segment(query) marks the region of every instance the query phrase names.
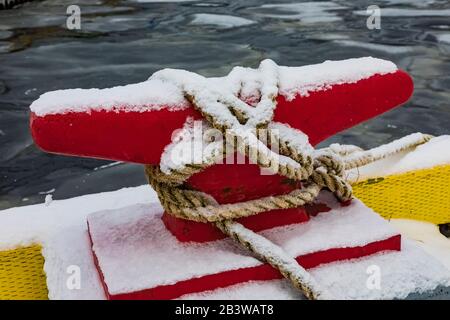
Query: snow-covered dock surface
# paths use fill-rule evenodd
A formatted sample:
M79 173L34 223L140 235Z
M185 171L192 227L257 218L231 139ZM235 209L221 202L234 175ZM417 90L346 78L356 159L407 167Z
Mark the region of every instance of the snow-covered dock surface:
M54 200L47 206L43 204L7 209L0 212L0 250L6 250L37 243L42 243L45 260L44 269L46 273L50 299L105 299L104 293L93 261L87 228L86 218L88 214L98 211L119 208L142 203L157 203L157 195L147 184L139 187L121 189L116 191L87 195L64 200ZM70 274L70 266L79 266L81 273L81 290L69 290L65 284Z
M42 243L44 247L45 266L50 299L104 299L104 293L93 261L87 232L86 217L89 213L111 209L119 209L125 206L140 204L147 207L155 207L156 194L147 186L123 189L112 192L90 195L64 200L55 200L48 207L43 204L0 211L0 241L2 250L32 243ZM450 287L450 270L410 241L403 241L403 251L382 253L364 259L329 264L311 269L313 275L335 293L341 292L336 296L343 298L404 298L409 292L420 291L427 292L445 283ZM251 298L296 299L302 297L291 289L285 290L284 280L273 281L243 284L199 295L206 298ZM367 270L368 265L380 265L382 279L381 290L368 290L365 284L368 277ZM73 265L81 267L81 289L70 290L65 286L69 275L68 268ZM198 297L196 293L182 298ZM399 287L393 288L394 280Z
M177 110L187 108L189 104L178 87L170 83L151 78L147 81L135 84L104 89L73 89L52 91L44 94L30 105L30 110L40 117L50 114L59 114L69 112L87 112L95 110L120 110L136 112L141 112L165 108ZM377 74L382 75L395 72L399 69L390 61L369 57L335 61L326 61L320 64L297 67L278 66L279 82L279 93L288 99L292 99L297 95L306 95L310 92L322 90L334 85L346 83L354 83L360 80L365 79ZM210 84L225 92L233 92L236 96L241 90L241 84L246 83L249 78L254 80L257 70L249 68L244 68L239 71L240 78L233 77L231 72L228 76L216 78L210 78ZM244 91L252 91L247 88L243 88Z
M105 297L92 257L87 230L86 217L91 213L107 210L114 210L135 205L158 206L156 195L149 186L144 185L136 188L127 188L111 192L87 195L65 200L54 200L47 205L43 204L7 209L0 212L0 251L37 243L42 243L50 299L104 299ZM447 289L434 290L439 284L441 288L450 285L450 241L439 233L436 226L423 222L402 220L390 222L409 240L403 240L403 247L401 252L382 253L358 260L339 262L313 268L310 272L340 298L405 298L408 292L418 291L408 298L429 297L438 294L442 297L450 298L450 294ZM434 139L412 152L381 161L359 171L360 178L388 174L450 163L450 156L447 152L450 144L450 136L443 136ZM211 292L186 296L182 298L192 298L291 299L302 298L283 279L274 281L247 283ZM372 265L379 265L381 274L380 290L369 290L365 284L368 278L367 267ZM69 276L70 266L79 266L81 273L81 289L68 290L66 283ZM393 288L394 279L398 283L398 287ZM395 172L385 168L397 168Z

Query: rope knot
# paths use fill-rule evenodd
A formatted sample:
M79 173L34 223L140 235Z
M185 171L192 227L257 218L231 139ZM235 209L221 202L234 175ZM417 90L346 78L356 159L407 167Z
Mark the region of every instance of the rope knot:
M152 76L162 81L169 81L179 87L195 109L199 111L210 127L218 129L225 135L225 141L233 141L233 147L227 151L227 143L219 144L215 154L223 158L234 152L244 154L251 162L282 176L299 181L308 186L285 195L274 196L228 205L219 205L209 196L202 192L186 188L184 183L190 176L216 163L217 157L203 155L202 159L211 159L198 164L188 164L165 173L157 166L146 166L146 172L149 181L156 191L167 212L186 219L211 222L238 218L276 209L297 207L313 201L320 189L325 187L334 192L339 199L346 200L351 199L351 187L343 180L344 170L343 162L332 152L315 155L306 135L301 132L286 125L272 121L278 94L278 67L272 60L265 60L249 79L247 69L235 68L230 74L230 78L237 78L241 88L232 93L219 86L215 82L198 75L192 76L187 71L163 70ZM259 101L254 105L247 104L240 98L248 98L248 88L256 89L254 83L258 84Z

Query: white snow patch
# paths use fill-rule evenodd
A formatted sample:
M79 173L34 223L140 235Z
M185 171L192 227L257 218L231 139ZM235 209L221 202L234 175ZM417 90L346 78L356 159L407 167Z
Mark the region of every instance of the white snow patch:
M44 203L47 207L48 206L52 203L53 199L52 195L51 194L47 194L45 197Z
M276 11L286 12L284 13L258 13L260 15L271 18L275 18L289 20L300 20L300 22L308 24L332 22L343 20L337 15L336 11L346 9L346 7L330 2L303 2L301 3L279 4L265 4L259 7L263 9L271 9L271 12Z
M42 191L38 193L41 195L43 195L50 194L54 192L55 192L55 190L57 189L53 188L47 191Z
M214 14L201 13L196 15L195 13L194 18L191 22L191 24L196 25L213 25L223 29L239 27L251 25L256 23L255 21L240 17L228 15Z
M202 120L195 121L189 116L181 129L175 132L171 143L166 146L161 156L160 165L161 171L167 174L175 170L180 170L188 164L197 164L220 163L223 157L223 141L224 137L220 131L211 127L206 121ZM211 137L216 138L212 142Z
M293 99L296 94L305 95L313 91L325 90L334 85L346 83L354 83L360 80L368 78L376 74L382 75L395 72L397 68L395 64L389 61L370 57L356 58L339 61L326 61L320 64L310 65L299 67L280 67L280 93L288 98Z
M330 289L331 293L344 299L402 299L407 297L411 293L421 293L433 290L439 286L450 286L450 273L448 269L439 262L419 248L417 245L409 240L402 240L402 251L398 252L384 252L365 258L330 264L321 266L311 270L311 274L320 282L326 283ZM367 282L369 275L367 271L369 267L374 265L379 267L381 272L381 283L380 290L371 289L367 286Z
M429 142L419 146L413 151L405 155L400 161L390 168L391 172L396 173L428 168L430 168L437 165L450 164L450 135L444 135L438 137L432 138Z
M190 105L184 97L180 88L169 82L158 79L155 75L167 74L173 70L164 68L153 76L147 81L141 83L104 89L73 89L53 91L42 95L31 104L30 108L36 115L41 116L71 112L88 112L96 110L141 112L166 108L170 110L178 110L186 108ZM285 67L281 66L269 73L279 74L279 93L292 100L296 95L308 95L309 92L329 89L335 84L352 83L368 78L376 74L385 74L397 71L397 67L392 62L370 57L364 57L338 61L325 61L324 63L299 67ZM202 81L208 90L212 88L222 95L231 93L235 95L242 89L243 98L251 99L251 96L258 95L257 88L264 88L257 80L260 74L259 70L248 68L235 68L227 77L211 78L207 79L193 73L187 72L181 73L177 71L176 76L181 81L185 77L193 87L198 89ZM266 79L269 75L263 75L262 79ZM277 79L270 79L270 83Z
M282 123L277 122L273 121L273 122L269 123L268 128L274 133L276 137L279 137L279 140L285 141L289 141L289 145L294 148L300 153L312 156L314 149L309 142L309 138L306 134L299 130L291 127Z
M95 167L93 170L95 171L104 169L116 166L121 164L124 162L118 161L114 162L112 162L105 165L99 166L100 167Z
M422 221L403 219L391 219L390 223L404 235L413 240L429 254L441 262L450 270L450 239L441 234L437 225L428 222Z
M425 10L421 9L387 8L381 8L381 17L446 17L450 16L450 9L446 9L432 10L433 9ZM366 10L358 10L353 12L355 13L353 14L365 16L371 14L366 12Z
M156 80L104 89L74 89L60 90L48 92L42 95L31 104L30 108L36 115L41 116L49 114L53 114L71 112L87 112L95 110L119 111L123 110L137 112L142 112L152 110L159 110L163 108L168 108L172 110L178 110L187 108L189 104L184 98L180 90L173 85Z
M216 300L265 300L269 299L280 300L301 300L305 299L301 293L293 287L291 283L283 279L281 280L257 281L252 281L214 290L197 293L189 294L181 296L178 300L201 300L205 299Z

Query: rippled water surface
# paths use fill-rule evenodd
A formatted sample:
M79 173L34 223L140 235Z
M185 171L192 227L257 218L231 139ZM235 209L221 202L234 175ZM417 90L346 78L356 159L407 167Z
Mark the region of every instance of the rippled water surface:
M0 11L0 208L42 202L46 193L52 193L55 199L137 185L145 183L141 166L96 160L81 159L45 154L34 146L28 130L28 105L40 95L49 90L79 87L107 87L146 80L154 71L166 67L188 69L206 75L224 75L235 65L257 66L261 59L270 58L283 65L295 66L333 60L370 55L391 60L413 76L416 88L413 99L404 106L334 137L327 142L355 143L367 148L413 132L421 131L437 135L450 133L450 3L446 1L416 0L297 2L277 1L191 1L171 2L110 0L102 1L48 0L31 2L11 10ZM65 27L67 5L78 4L82 11L81 30L72 32ZM374 3L382 7L381 30L367 30L365 9Z

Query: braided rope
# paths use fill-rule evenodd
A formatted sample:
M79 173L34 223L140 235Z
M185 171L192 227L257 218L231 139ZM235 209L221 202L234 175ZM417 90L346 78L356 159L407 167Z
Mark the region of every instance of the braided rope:
M162 205L167 212L180 218L201 222L214 222L231 219L236 219L246 217L268 211L278 209L295 208L313 202L319 193L321 189L318 184L314 183L304 188L294 190L287 194L259 198L259 199L236 203L219 205L212 197L203 192L194 190L185 189L181 187L172 187L158 181L155 172L159 171L157 167L148 165L145 168L147 177L150 184L157 193Z
M414 148L429 141L434 136L426 134L416 133L404 137L387 144L365 151L351 153L344 161L346 170L352 169L358 167L360 167L385 158L404 151Z
M304 268L299 265L295 259L291 257L280 248L267 239L255 233L250 231L240 224L230 220L226 220L214 223L220 230L250 251L254 253L263 261L267 262L275 268L299 290L310 300L325 299L333 299L334 297L328 292L324 290Z
M297 147L294 142L280 136L268 127L272 120L278 92L277 75L270 68L275 64L268 59L261 63L259 70L260 74L268 74L277 81L267 84L261 83L261 98L256 107L249 106L232 94L225 95L219 94L210 88L207 79L198 75L175 70L162 71L153 75L160 80L171 82L179 87L193 106L213 128L219 129L227 139L238 142L238 146L229 151L223 146L221 154L224 158L230 151L242 153L249 158L251 162L285 177L302 182L303 187L286 194L261 198L232 204L220 204L211 196L203 192L189 189L184 183L191 176L214 164L213 160L199 164L187 164L180 169L171 170L169 174L162 172L159 165L145 165L145 172L149 183L157 193L160 201L166 212L180 218L200 222L214 223L219 229L275 268L309 299L331 298L297 262L279 247L233 220L276 209L294 208L313 202L322 188L328 188L341 201L351 200L352 188L344 178L345 170L361 166L428 141L431 136L421 135L398 144L397 148L364 151L356 146L336 146L324 149L312 156ZM277 154L268 149L267 143L262 140L262 129L272 137L276 137L279 142L279 150ZM190 81L193 76L195 81Z

